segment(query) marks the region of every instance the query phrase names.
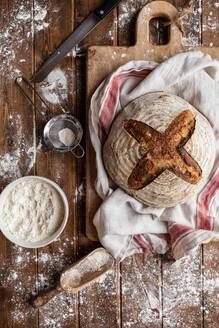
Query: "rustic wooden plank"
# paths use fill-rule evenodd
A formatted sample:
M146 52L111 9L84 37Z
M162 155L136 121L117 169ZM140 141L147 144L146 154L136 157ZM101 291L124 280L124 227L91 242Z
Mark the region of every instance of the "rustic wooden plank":
M116 9L111 13L94 29L85 39L81 44L85 49L89 46L92 45L110 45L117 42L116 37L116 18L117 14ZM76 13L76 26L85 18L87 17L90 12L99 6L104 2L100 0L91 0L87 1L83 0L79 0L78 2L77 0Z
M87 49L88 46L93 45L117 45L117 29L116 31L117 23L117 11L116 9L107 16L104 20L82 43L82 48ZM80 22L83 18L87 17L88 13L98 7L102 2L100 0L96 1L90 1L89 6L84 6L83 1L78 1L77 6L78 21ZM91 215L93 217L96 211L96 202L97 196L95 191L90 193L89 186L86 178L86 189L87 195L89 194L90 199L90 203L94 203L94 209ZM96 231L92 225L86 225L86 235L92 240L97 240L97 236ZM88 153L92 147L89 136L87 132L86 137L86 146L87 150L86 157L87 159ZM95 163L95 157L94 152L90 162ZM89 97L86 104L87 109L89 107L90 97ZM90 168L86 166L86 170L89 170ZM91 238L93 234L96 238ZM88 132L88 126L86 131Z
M125 46L134 45L134 44L136 40L135 36L136 28L136 22L137 16L139 12L143 7L145 5L150 1L146 0L139 0L141 1L135 0L127 1L123 0L120 4L118 10L118 16L117 20L118 30L118 44L121 46Z
M219 319L219 300L218 296L219 290L219 251L218 253L219 246L219 242L215 243L211 243L204 246L203 257L203 268L204 276L203 282L204 288L203 292L204 296L203 308L204 312L204 328L214 328L218 327Z
M138 254L124 260L121 264L121 289L122 293L121 316L122 327L136 327L141 328L145 327L150 328L157 328L162 327L162 313L161 288L160 261L159 257L152 254ZM153 300L154 296L158 300L159 306L154 309Z
M77 237L75 220L77 216L76 215L75 203L72 202L75 192L75 185L74 176L72 173L74 166L71 156L61 156L61 158L56 154L49 153L47 160L42 154L38 158L40 163L37 167L37 174L45 176L59 183L66 194L70 205L70 211L68 223L60 238L55 242L48 246L43 248L38 251L38 290L50 287L59 280L59 275L67 266L75 261L76 257ZM72 295L64 293L61 293L39 311L39 317L40 327L47 327L49 323L66 328L69 327L77 327L77 295ZM64 161L64 167L60 166Z
M181 18L182 27L184 31L183 40L183 45L186 46L197 46L201 44L202 25L202 0L195 0L191 1L183 0L172 0L168 1L170 2L175 6L176 6L179 11Z
M190 327L193 328L198 328L202 327L202 283L201 268L202 264L201 251L199 248L193 256L184 258L175 262L170 260L164 260L162 264L163 288L162 296L163 300L163 328L175 328L177 327L184 328Z
M205 0L204 2L203 0L203 4L202 21L203 19L202 26L202 39L203 45L211 47L215 47L219 46L219 32L218 34L219 29L218 25L219 17L219 3L218 1L210 0Z
M170 260L164 258L162 265L162 271L163 289L162 293L163 303L163 328L179 327L181 328L185 327L198 328L202 327L203 322L202 311L202 277L201 273L202 257L202 250L196 252L194 257L181 260L175 263L170 256ZM202 13L201 1L192 1L190 10L183 17L182 21L185 34L182 40L184 46L197 46L201 44L201 11ZM180 11L185 13L189 3L184 1L177 0L175 1L171 1Z
M0 72L1 76L0 85L0 108L1 118L0 122L1 126L0 133L0 167L1 189L13 180L21 176L33 173L34 151L34 132L32 108L26 102L15 86L14 81L15 76L21 73L29 77L32 73L32 35L31 31L32 23L32 1L7 1L5 0L0 2L1 20L0 25L0 55L1 61ZM0 316L0 325L2 328L7 327L38 327L38 322L37 313L27 304L27 300L34 289L36 277L35 251L21 248L14 245L5 239L1 233L0 242L0 284L5 287L5 296L3 299L3 309Z
M219 261L218 255L219 251L219 243L212 243L207 245L203 245L203 259L204 291L203 290L204 298L203 304L204 320L204 327L209 328L214 328L218 327L219 317L218 287ZM203 3L203 9L202 18L203 22L202 29L202 39L203 45L213 47L219 47L219 28L218 24L219 18L219 2L211 0L208 1L204 0Z
M79 317L80 327L119 327L119 308L118 306L120 297L119 292L118 270L116 267L104 277L99 280L93 285L80 292L79 297L80 304L79 313ZM108 16L82 43L82 48L87 49L88 46L94 44L115 44L116 40L115 20L116 14L116 10ZM85 124L85 114L84 110L87 105L86 100L83 96L86 92L84 80L86 80L86 63L85 58L78 58L77 61L78 68L77 101L77 114L81 121ZM91 242L84 236L85 220L85 214L84 207L81 207L80 212L80 231L79 252L80 256L87 254L91 250L99 244ZM94 0L88 2L84 0L77 1L76 14L76 26L88 15L88 13L101 4L101 0L96 1ZM85 134L88 138L88 128L86 124ZM92 146L90 144L87 149Z
M5 253L1 253L1 260L0 276L1 282L5 288L4 307L5 313L1 314L0 322L2 327L28 328L30 324L32 327L38 327L38 321L37 312L28 303L29 298L31 297L35 287L36 279L36 257L34 251L22 248L8 243L5 249ZM5 254L6 260L4 257Z
M118 291L119 289L119 274L118 268L114 267L111 271L107 272L104 276L100 277L94 284L86 288L80 292L79 300L80 302L79 312L80 314L80 319L79 323L81 328L89 327L90 328L101 328L120 327L119 306L120 299Z
M62 154L53 152L44 146L42 150L37 156L36 171L37 175L48 177L57 182L62 188L66 194L69 202L70 212L67 226L59 239L47 247L38 250L38 288L40 290L52 285L58 278L61 271L70 263L74 262L76 257L77 243L77 195L78 191L77 170L76 162L72 154ZM73 29L74 7L73 1L70 0L62 2L57 0L49 3L47 9L46 21L49 25L35 36L36 61L37 68L43 61ZM46 80L49 83L43 83L37 88L50 107L49 117L61 113L61 106L65 106L74 116L75 111L74 107L75 93L75 69L74 60L71 56L67 56L50 74ZM46 306L39 310L39 327L77 327L77 319L78 313L77 306L77 295L73 295L62 293L46 304ZM41 138L43 124L41 117L37 116L37 137ZM43 6L47 5L45 1L38 1Z

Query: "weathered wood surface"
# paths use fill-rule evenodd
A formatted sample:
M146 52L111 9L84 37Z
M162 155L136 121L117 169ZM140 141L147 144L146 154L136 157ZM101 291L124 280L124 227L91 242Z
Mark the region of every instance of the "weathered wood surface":
M46 176L57 181L67 194L70 205L70 216L68 225L60 239L49 246L35 251L20 248L11 244L0 233L0 328L20 327L60 328L77 327L110 327L185 328L216 328L219 324L218 283L219 275L218 248L216 244L207 245L197 252L191 260L185 260L180 264L173 265L171 256L163 258L149 255L137 255L127 259L93 285L76 295L69 295L62 293L40 310L32 309L26 301L34 293L53 284L63 267L84 255L97 246L96 242L89 241L85 235L85 160L76 161L68 154L62 155L53 153L40 144L43 123L40 117L36 116L37 130L33 123L32 109L15 88L13 79L20 71L28 77L32 75L34 68L38 67L43 60L76 25L94 8L102 2L101 0L69 0L65 1L51 0L2 0L0 4L1 13L0 52L1 63L0 100L1 129L0 134L0 164L1 188L20 175L34 174ZM123 0L117 9L83 42L85 49L90 45L133 45L136 16L147 0ZM51 114L60 112L60 103L68 106L73 114L79 118L85 128L85 69L86 61L84 57L74 58L71 54L58 66L66 79L65 86L54 93L62 94L56 102L44 93L50 102ZM194 9L192 14L185 17L187 36L184 42L189 45L219 46L217 25L219 12L219 4L212 0L208 1L193 1ZM150 310L147 289L153 285L162 305L160 311ZM188 1L182 0L170 1L179 8L184 7ZM3 160L10 167L1 168ZM6 52L14 49L15 57ZM11 153L11 161L4 156ZM23 11L23 19L19 14L19 9ZM37 158L33 166L34 154Z

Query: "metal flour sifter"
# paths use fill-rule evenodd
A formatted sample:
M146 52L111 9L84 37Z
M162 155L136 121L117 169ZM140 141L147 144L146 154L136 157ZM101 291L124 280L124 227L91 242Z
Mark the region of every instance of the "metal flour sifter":
M62 114L53 117L47 121L44 127L43 134L43 138L44 142L49 148L53 150L61 153L70 152L77 158L82 158L84 155L84 150L80 143L83 135L83 130L81 125L79 121L62 107L61 106ZM42 113L35 105L33 101L29 95L25 90L24 85L32 92L37 96L47 109L49 109L49 107L36 90L29 80L22 76L18 76L15 80L17 86L21 92L29 101L34 107L43 119L45 122L45 117ZM60 137L60 132L65 131L70 131L72 136L72 142L68 143L63 143Z

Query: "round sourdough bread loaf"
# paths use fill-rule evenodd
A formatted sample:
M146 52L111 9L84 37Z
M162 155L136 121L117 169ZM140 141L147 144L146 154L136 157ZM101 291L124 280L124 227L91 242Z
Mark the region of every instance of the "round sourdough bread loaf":
M205 182L212 169L215 158L215 138L210 124L204 116L186 101L179 97L161 92L155 92L144 95L128 104L115 119L103 149L103 159L105 167L111 179L121 188L141 202L147 205L155 207L171 207L184 202L200 190ZM183 147L192 158L198 165L201 171L201 177L197 183L193 184L186 181L168 169L165 170L152 181L145 186L137 190L130 187L129 178L138 163L147 153L147 149L140 144L125 128L125 123L128 120L133 120L145 123L150 127L163 134L177 116L185 110L192 112L195 117L195 123L193 132ZM154 146L156 150L156 141Z

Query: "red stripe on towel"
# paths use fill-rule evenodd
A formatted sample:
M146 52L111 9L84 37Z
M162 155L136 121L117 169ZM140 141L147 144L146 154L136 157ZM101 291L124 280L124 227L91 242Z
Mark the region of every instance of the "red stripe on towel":
M219 188L219 172L218 168L216 172L214 175L207 185L204 188L200 194L198 198L197 205L197 220L196 218L197 229L210 230L212 231L214 228L214 219L211 215L210 210L212 202L213 199L216 193Z
M147 252L151 251L149 252L153 251L151 244L141 235L135 235L134 234L133 239L141 248L144 252Z
M117 107L118 98L120 93L119 92L121 86L125 79L130 78L128 77L135 76L144 78L152 71L148 69L143 69L141 70L130 70L126 71L121 74L114 77L108 87L106 96L101 107L99 121L99 126L101 131L101 135L107 133L115 115Z
M190 233L194 232L196 230L187 226L175 223L173 223L169 225L169 232L171 240L172 247L176 247L174 246L184 237Z

